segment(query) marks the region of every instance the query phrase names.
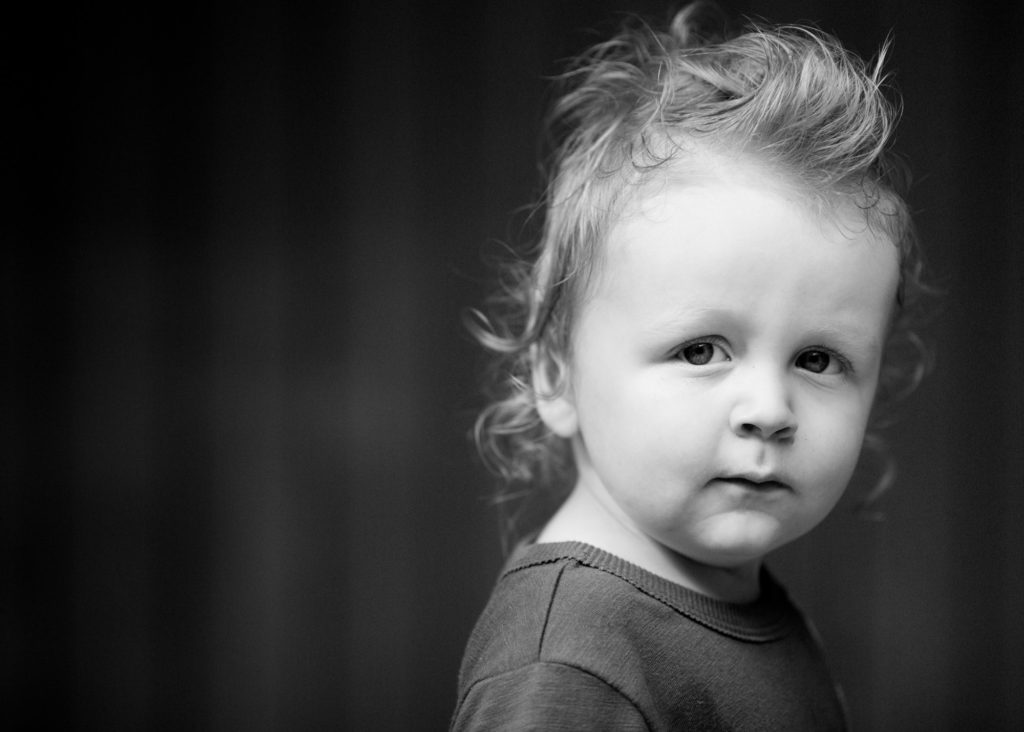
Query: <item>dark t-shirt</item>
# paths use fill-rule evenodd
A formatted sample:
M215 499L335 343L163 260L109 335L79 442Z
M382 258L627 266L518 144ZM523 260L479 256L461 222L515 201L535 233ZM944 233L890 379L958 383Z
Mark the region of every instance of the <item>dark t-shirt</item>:
M767 572L761 573L762 597L750 604L731 604L706 597L587 544L572 542L522 545L509 560L468 643L460 675L458 705L452 721L452 730L840 730L845 729L843 707L818 647L801 614Z

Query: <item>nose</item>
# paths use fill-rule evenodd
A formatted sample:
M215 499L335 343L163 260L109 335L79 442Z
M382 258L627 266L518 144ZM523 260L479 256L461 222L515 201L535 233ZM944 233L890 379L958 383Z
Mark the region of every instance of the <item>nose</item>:
M783 441L791 440L797 431L797 419L792 407L785 374L772 373L770 369L752 370L740 382L730 416L730 426L734 433L742 437L755 437L766 440Z

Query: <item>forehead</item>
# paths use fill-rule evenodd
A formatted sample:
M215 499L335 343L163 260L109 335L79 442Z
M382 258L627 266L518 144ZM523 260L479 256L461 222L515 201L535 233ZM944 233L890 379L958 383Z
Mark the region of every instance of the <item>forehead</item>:
M772 231L781 229L821 243L824 250L829 243L856 242L882 249L898 261L898 250L886 232L878 230L859 196L806 191L787 176L779 174L744 157L725 161L705 162L681 172L676 168L634 182L630 190L624 191L607 225L603 246L599 248L597 259L613 264L629 242L658 233L677 238L679 246L690 245L713 249L722 237L729 236L753 244L770 245Z
M894 301L898 272L897 248L870 228L862 212L851 204L820 215L807 203L781 187L717 181L682 183L671 181L638 189L609 230L588 298L597 301L614 299L620 307L630 307L638 319L669 317L671 312L698 308L731 311L772 308L798 319L808 317L831 318L834 328L868 319L884 330Z

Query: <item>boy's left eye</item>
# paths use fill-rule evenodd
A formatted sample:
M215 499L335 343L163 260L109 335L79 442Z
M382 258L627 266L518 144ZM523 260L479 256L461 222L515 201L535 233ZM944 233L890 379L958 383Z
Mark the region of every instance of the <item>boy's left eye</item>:
M842 362L836 357L826 351L820 350L810 350L800 353L797 357L795 363L797 367L816 374L836 374L840 373L844 370Z

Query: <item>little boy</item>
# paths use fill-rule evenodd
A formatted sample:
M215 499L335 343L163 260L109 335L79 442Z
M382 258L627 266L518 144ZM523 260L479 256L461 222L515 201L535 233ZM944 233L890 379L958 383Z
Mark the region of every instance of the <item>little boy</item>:
M572 490L548 523L511 556L466 649L452 729L697 730L843 730L843 707L809 627L761 562L766 554L817 526L841 497L855 468L880 384L894 375L884 363L890 341L902 333L903 300L918 287L918 258L906 207L896 190L886 149L895 116L880 90L880 61L871 71L824 33L802 28L753 28L735 38L710 32L704 3L682 9L666 32L628 29L584 55L566 76L572 86L554 109L563 133L545 203L544 228L536 258L519 269L494 319L482 321L478 336L503 359L505 393L481 415L476 432L484 453L509 481L538 480L569 464Z

